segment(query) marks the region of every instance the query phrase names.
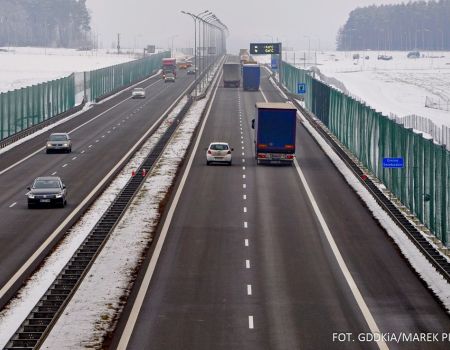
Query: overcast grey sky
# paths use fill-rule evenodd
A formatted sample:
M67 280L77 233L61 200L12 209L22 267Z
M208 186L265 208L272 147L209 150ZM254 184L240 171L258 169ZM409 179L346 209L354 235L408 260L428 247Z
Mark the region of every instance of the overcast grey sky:
M284 45L298 49L306 49L310 40L311 49L317 49L320 39L321 49L334 49L337 29L345 23L351 10L362 6L402 3L398 0L264 0L259 3L251 0L198 0L182 1L178 0L160 1L138 0L86 0L92 17L92 26L103 46L109 48L116 44L117 33L121 33L122 47L143 47L148 44L155 44L161 47L170 47L173 35L175 47L193 46L194 28L193 20L179 11L183 10L192 13L199 13L205 10L210 10L228 26L230 33L227 43L229 52L234 53L240 48L248 48L250 42L269 42L278 38Z

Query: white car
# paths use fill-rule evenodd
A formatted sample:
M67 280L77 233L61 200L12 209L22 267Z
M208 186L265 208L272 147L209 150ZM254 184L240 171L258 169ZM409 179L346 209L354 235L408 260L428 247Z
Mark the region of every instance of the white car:
M206 164L209 165L214 162L221 163L225 163L231 166L232 162L232 154L233 148L230 147L228 143L224 142L211 142L206 152Z
M145 92L144 88L140 88L139 87L132 89L132 98L145 98Z

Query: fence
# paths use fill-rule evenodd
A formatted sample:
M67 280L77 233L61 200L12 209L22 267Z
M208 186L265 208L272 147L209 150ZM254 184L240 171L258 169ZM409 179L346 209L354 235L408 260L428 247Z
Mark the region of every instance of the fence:
M162 58L169 56L170 52L163 52L138 60L88 72L74 73L67 77L0 94L0 141L21 131L49 119L74 107L76 103L80 103L85 95L90 102L98 98L144 78L160 68Z
M363 165L385 184L387 188L399 198L446 246L449 242L450 216L450 153L443 145L439 145L408 128L404 127L361 102L311 77L308 72L283 62L282 69L282 75L283 83L291 93L296 93L297 83L302 82L307 83L307 90L304 98L306 108L319 118L353 154L357 156ZM383 169L383 161L384 157L403 157L405 168L397 169Z
M390 118L396 121L397 123L402 124L407 128L412 128L422 132L429 135L438 143L446 146L447 150L450 150L450 128L444 125L438 127L434 122L427 118L420 116L415 115L411 115L403 117L399 117L393 114L390 114Z
M431 97L426 96L425 103L425 107L442 110L446 111L450 111L450 102L449 100L435 99Z
M75 103L74 96L74 77L73 74L67 77L0 94L0 140L41 122L74 107Z

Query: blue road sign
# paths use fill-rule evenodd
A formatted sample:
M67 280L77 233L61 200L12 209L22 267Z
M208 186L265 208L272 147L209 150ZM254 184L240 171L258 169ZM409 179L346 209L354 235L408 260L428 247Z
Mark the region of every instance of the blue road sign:
M305 94L306 92L306 83L297 83L297 94Z
M383 158L383 168L403 168L404 166L404 159L402 158Z
M271 58L271 68L274 69L278 69L278 56L276 55L272 55Z

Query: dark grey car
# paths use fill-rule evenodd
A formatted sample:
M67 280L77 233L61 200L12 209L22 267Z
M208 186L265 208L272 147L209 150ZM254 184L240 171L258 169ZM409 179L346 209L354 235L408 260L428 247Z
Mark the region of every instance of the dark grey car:
M46 177L39 177L35 179L32 186L28 188L29 192L26 194L28 201L28 208L33 208L39 206L55 206L64 207L67 202L67 191L65 186L60 178L55 176L50 176Z
M69 153L71 152L72 148L72 143L69 134L65 133L52 133L47 141L46 146L46 153L49 153L53 151L63 151Z

